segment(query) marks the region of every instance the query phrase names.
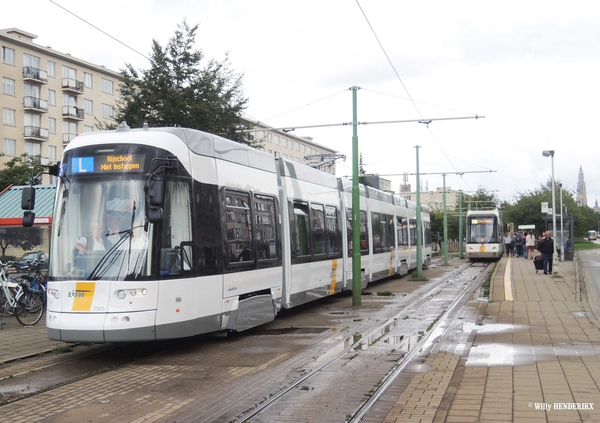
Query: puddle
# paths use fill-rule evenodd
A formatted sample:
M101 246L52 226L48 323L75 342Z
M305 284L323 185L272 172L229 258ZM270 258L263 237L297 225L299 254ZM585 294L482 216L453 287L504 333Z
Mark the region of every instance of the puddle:
M587 317L587 313L584 311L578 311L576 312L572 312L572 314L576 317Z
M288 328L281 328L262 330L258 330L254 333L262 335L276 335L299 334L315 334L322 333L329 330L333 330L331 328L313 327L292 327Z
M487 325L484 320L483 325L471 324L472 323L465 324L461 327L463 332L470 332L475 330L480 334L501 333L505 333L525 330L529 328L527 325L498 324L489 323Z
M527 365L543 361L556 360L560 357L570 357L593 356L598 354L594 346L589 344L563 344L555 346L517 345L496 343L492 344L485 344L475 345L471 347L465 366L504 366Z

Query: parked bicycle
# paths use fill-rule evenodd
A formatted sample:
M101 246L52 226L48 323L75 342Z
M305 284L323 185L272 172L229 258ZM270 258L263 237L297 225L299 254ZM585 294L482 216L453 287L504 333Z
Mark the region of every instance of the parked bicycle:
M4 263L0 262L0 284L4 300L4 313L8 312L14 314L19 323L25 326L31 326L36 324L41 318L43 314L45 306L45 288L40 283L41 289L32 289L29 282L24 278L18 282L8 276L8 270L13 264L13 262Z

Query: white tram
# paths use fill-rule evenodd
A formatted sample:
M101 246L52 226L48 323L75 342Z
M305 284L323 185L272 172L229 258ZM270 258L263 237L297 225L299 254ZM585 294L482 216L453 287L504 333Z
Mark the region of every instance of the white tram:
M467 258L472 261L479 259L492 260L497 260L501 258L504 252L503 233L503 226L501 217L497 208L493 210L471 210L467 212L466 253Z
M82 134L68 144L56 172L59 176L51 234L47 314L48 337L53 340L94 343L140 341L183 337L223 330L242 331L273 320L279 311L352 288L352 241L351 184L334 176L201 131L179 128L147 128L130 130L123 122L117 130ZM405 274L416 267L416 204L363 185L360 189L362 288L372 281L395 274ZM425 208L422 214L423 261L426 266L431 260L429 211ZM101 225L102 244L89 234L94 225Z

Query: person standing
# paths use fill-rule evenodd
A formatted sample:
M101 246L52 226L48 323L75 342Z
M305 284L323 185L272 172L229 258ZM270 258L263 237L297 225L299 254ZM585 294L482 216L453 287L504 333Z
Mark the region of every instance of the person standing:
M521 257L523 254L523 236L521 232L517 232L515 236L515 240L516 254L517 257Z
M507 231L504 236L504 243L506 252L508 257L512 254L512 239Z
M540 253L542 254L544 263L544 274L552 274L552 262L554 250L554 240L551 236L550 231L546 231L543 237L540 242Z
M535 236L534 236L533 232L531 232L527 234L526 239L526 245L527 255L529 259L533 260L534 258L534 253L536 242Z

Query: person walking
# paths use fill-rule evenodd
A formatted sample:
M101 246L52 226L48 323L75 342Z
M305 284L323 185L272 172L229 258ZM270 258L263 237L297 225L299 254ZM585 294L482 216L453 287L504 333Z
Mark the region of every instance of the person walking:
M515 236L515 240L516 256L520 258L523 254L523 245L524 241L523 236L521 232L517 232Z
M544 263L544 274L552 274L552 262L554 251L554 240L551 236L551 232L546 230L545 235L540 242L540 246L539 250L543 257Z
M534 258L534 252L536 243L536 239L533 233L534 232L531 232L527 234L526 238L526 242L527 258L531 259L532 261Z

